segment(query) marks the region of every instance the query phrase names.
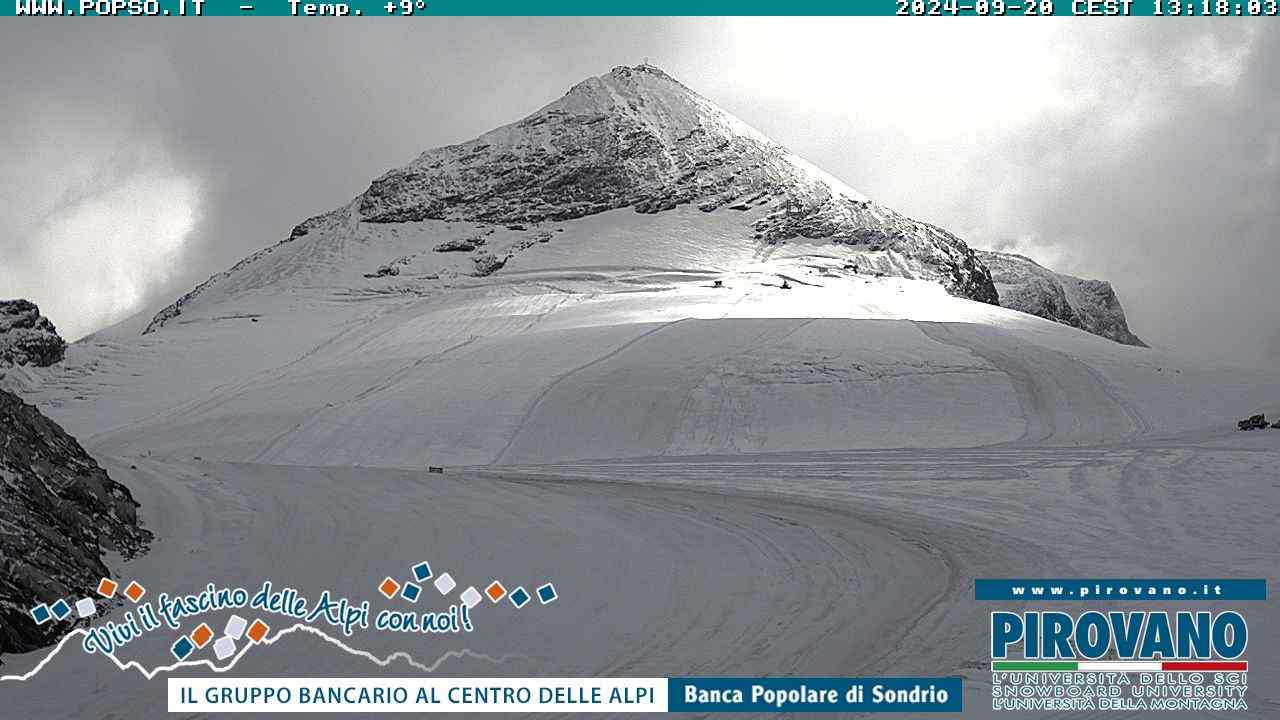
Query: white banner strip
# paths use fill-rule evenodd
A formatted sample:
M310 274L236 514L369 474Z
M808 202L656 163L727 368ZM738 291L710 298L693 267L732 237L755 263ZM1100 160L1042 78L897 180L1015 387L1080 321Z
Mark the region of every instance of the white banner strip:
M168 712L266 713L369 712L389 713L470 712L667 712L667 678L221 678L167 678Z
M1080 671L1105 671L1128 672L1159 672L1163 669L1161 662L1129 661L1079 661L1076 668Z

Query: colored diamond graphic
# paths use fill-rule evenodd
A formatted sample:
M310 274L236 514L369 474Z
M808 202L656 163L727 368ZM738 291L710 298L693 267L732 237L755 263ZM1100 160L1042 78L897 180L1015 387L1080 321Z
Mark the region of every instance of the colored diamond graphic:
M541 603L545 605L551 603L558 597L554 587L551 583L547 583L537 588L537 595Z
M529 602L531 598L527 592L523 587L518 587L510 594L510 599L516 608L521 608Z
M115 582L107 578L102 578L97 588L97 593L106 598L113 598L118 588L118 584Z
M224 630L224 635L233 639L238 640L242 638L247 627L247 621L243 618L237 615L232 615L228 620Z
M424 561L414 566L412 570L415 579L419 582L424 582L428 580L432 577L432 572L428 563Z
M50 609L54 616L59 620L66 618L71 613L71 609L64 599L60 599L50 606Z
M94 602L91 598L82 598L76 602L75 608L78 616L82 618L89 617L96 613L96 606Z
M234 655L236 649L235 644L235 640L229 636L224 636L216 641L213 648L215 655L218 660L224 660Z
M179 660L185 660L196 648L186 636L180 638L171 648L172 654Z
M390 577L386 577L378 587L379 592L388 599L394 598L400 587L399 583Z
M474 587L469 587L461 593L460 598L461 602L469 609L473 608L482 601L482 597L479 591Z
M249 628L247 632L248 637L255 643L260 643L265 637L269 630L269 626L260 619L256 619Z
M410 602L417 602L421 592L421 587L411 582L406 582L402 591L402 597Z
M498 602L506 596L507 592L504 586L499 581L495 580L486 588L485 592L494 604Z
M124 593L129 599L135 603L139 602L141 598L145 595L146 589L136 581L131 581L124 591Z
M37 625L41 625L51 620L52 618L52 614L47 605L41 604L32 608L30 612Z
M195 628L190 637L198 648L202 649L213 639L214 634L211 628L206 623L202 623Z
M449 573L446 572L440 575L434 582L435 587L442 595L450 592L456 587L456 583Z

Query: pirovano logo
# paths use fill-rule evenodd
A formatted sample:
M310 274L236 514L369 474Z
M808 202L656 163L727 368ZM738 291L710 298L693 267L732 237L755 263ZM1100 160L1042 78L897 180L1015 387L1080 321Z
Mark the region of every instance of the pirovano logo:
M1177 711L1200 712L1247 710L1249 625L1242 609L1210 609L1068 610L1055 608L1043 610L993 610L989 615L992 709L999 711ZM978 600L1003 593L1022 602L1035 598L1061 602L1065 594L1077 600L1116 599L1114 587L1123 584L1130 601L1141 597L1208 600L1265 599L1264 581L1145 581L1123 580L1054 581L1013 581L979 581ZM1024 592L1026 586L1057 586L1058 592ZM1061 590L1064 582L1081 584L1071 592ZM1185 588L1194 582L1200 585L1195 596ZM989 583L1002 583L998 591Z

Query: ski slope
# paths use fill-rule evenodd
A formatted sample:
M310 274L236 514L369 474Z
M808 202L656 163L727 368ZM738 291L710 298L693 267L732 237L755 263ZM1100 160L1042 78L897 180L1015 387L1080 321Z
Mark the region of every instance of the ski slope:
M449 675L964 674L967 716L988 717L987 606L971 600L977 577L1264 577L1275 586L1278 434L1234 432L1231 421L1279 396L1273 373L1203 365L1160 350L1124 346L1057 323L947 295L931 282L841 273L844 258L821 259L821 248L790 244L726 268L607 264L513 268L424 293L348 292L323 283L255 289L189 310L157 332L132 339L103 334L72 345L64 367L31 373L26 393L80 437L142 501L141 517L158 538L151 553L116 568L155 587L251 584L267 577L305 589L373 587L381 576L428 553L466 585L496 576L555 581L562 597L530 622L511 616L478 616L475 634L403 641L376 632L343 640L357 651L390 661L383 667L310 634L294 633L245 655L230 672L243 675L394 676L434 670ZM26 683L0 683L0 697L29 717L79 718L102 706L160 708L164 685L76 651L60 654ZM1275 715L1280 618L1270 603L1248 610L1253 674L1248 719ZM127 658L151 667L170 662L164 637L131 646ZM4 657L5 673L25 673L45 656ZM652 231L653 218L633 216L636 236ZM444 476L423 473L426 464L448 466Z
M1127 347L1046 320L948 295L935 283L851 272L839 248L790 243L723 262L679 256L665 266L643 265L626 253L650 237L668 237L671 247L695 247L698 228L714 239L719 216L679 209L653 216L617 211L606 238L577 226L555 241L582 250L575 266L566 255L515 263L486 278L457 275L449 283L398 276L400 291L371 289L354 270L374 266L369 243L354 243L339 252L328 239L299 240L233 281L217 285L159 330L136 339L97 335L71 346L64 366L45 371L22 391L78 436L113 454L280 464L399 467L543 463L598 458L919 447L973 447L1007 443L1102 444L1195 431L1262 409L1280 390L1275 373L1200 365L1159 350Z
M701 672L810 672L864 660L870 648L888 649L893 640L878 628L898 623L930 603L944 590L944 567L936 556L827 509L699 492L580 482L564 484L451 472L443 476L392 470L141 461L133 471L121 463L108 466L112 475L129 479L158 538L151 552L122 569L154 592L198 592L207 583L249 586L268 578L314 598L323 588L375 599L375 609L413 607L375 597L373 589L387 573L398 575L427 558L437 573L449 571L463 587L501 577L510 587L554 581L561 598L555 603L516 610L506 602L475 607L473 634L424 636L359 631L341 641L382 659L399 651L448 675L631 675L678 666ZM15 717L48 718L159 715L164 701L164 684L80 651L71 646L25 683L0 682L0 697ZM422 672L404 659L381 666L330 647L310 634L294 634L269 647L254 648L233 667L235 675L400 676ZM118 660L153 666L174 662L167 649L177 633L158 631L119 650ZM47 653L6 656L1 674L23 674ZM419 610L444 603L430 586ZM832 625L848 628L840 643L828 642ZM219 628L230 611L201 616ZM266 616L276 631L287 627L283 618ZM208 675L203 666L178 673Z
M245 653L230 673L247 676L405 676L429 667L443 675L965 675L965 717L990 717L987 620L992 605L971 599L975 577L1170 577L1205 574L1278 580L1274 558L1280 547L1269 529L1278 490L1271 473L1280 455L1268 435L1223 432L1194 438L1106 447L1034 447L784 453L606 461L448 471L444 476L405 470L135 460L137 471L116 460L107 469L131 485L158 540L150 553L120 568L151 588L195 592L206 582L250 585L266 577L313 594L324 588L371 589L383 575L430 556L436 570L448 569L465 586L498 577L527 584L552 579L562 596L556 603L515 611L507 605L477 607L475 632L464 636L397 636L359 632L341 642L378 660L405 653L382 666L311 634L294 633ZM160 715L165 685L71 647L25 683L0 682L0 696L16 717L65 718ZM1224 717L1271 718L1280 707L1280 617L1270 602L1245 608L1250 625L1250 712ZM131 644L118 658L151 667L172 662L163 632ZM44 651L2 658L4 674L24 674L46 658ZM1146 609L1142 604L1103 603L1102 609ZM202 666L176 673L208 676ZM1188 602L1179 607L1227 609Z

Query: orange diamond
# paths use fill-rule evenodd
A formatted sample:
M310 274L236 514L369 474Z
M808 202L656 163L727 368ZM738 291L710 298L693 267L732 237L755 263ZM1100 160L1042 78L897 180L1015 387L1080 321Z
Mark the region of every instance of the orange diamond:
M137 582L132 580L123 593L132 601L136 603L145 595L146 589Z
M260 619L256 619L247 631L248 636L254 643L260 643L266 635L269 630L269 626Z
M203 648L213 639L214 633L206 623L201 623L191 634L191 639L198 648Z
M387 576L378 587L378 590L388 599L394 598L400 586L395 580Z
M485 592L491 600L491 601L495 603L501 600L506 594L506 589L499 581L495 580L486 588Z
M115 582L107 578L102 578L97 588L97 592L104 597L108 598L112 598L118 588L118 584Z

